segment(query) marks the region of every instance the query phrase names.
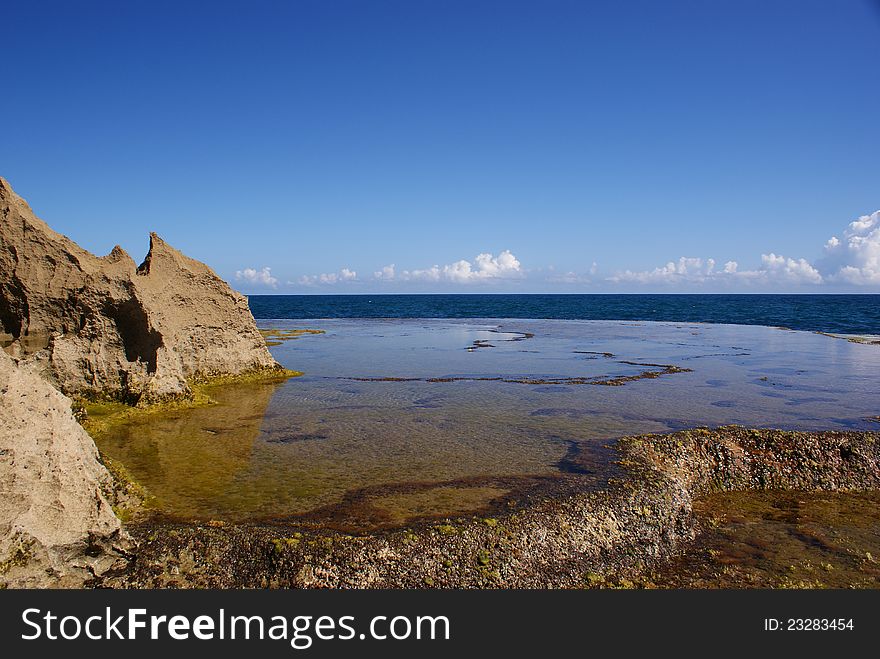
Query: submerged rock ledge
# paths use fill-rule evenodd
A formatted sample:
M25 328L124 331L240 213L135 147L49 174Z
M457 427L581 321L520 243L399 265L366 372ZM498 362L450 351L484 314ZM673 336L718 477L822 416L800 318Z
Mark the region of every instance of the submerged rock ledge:
M616 447L623 472L603 490L547 496L520 510L493 519L463 518L421 523L410 528L364 536L312 532L282 525L197 525L150 523L131 525L130 530L139 543L135 558L126 568L94 581L94 585L117 587L183 587L244 588L252 587L407 588L528 588L589 587L597 575L646 568L673 556L699 532L693 508L695 498L714 492L737 490L794 489L811 491L880 489L880 432L797 432L727 426L711 430L704 428L663 435L641 435L618 440Z

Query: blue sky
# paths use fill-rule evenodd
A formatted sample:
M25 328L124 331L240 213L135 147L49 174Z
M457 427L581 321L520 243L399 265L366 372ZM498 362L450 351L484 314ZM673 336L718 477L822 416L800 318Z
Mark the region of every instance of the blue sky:
M93 252L106 253L118 242L138 260L145 254L149 230L212 267L244 292L349 292L880 291L880 199L880 5L868 0L730 0L675 2L292 1L235 3L85 2L3 3L0 171L43 219Z

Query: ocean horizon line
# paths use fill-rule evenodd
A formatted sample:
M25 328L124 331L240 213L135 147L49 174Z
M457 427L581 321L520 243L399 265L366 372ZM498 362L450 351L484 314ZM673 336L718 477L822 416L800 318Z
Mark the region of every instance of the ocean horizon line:
M576 293L491 293L462 292L458 293L245 293L247 298L256 297L451 297L455 296L468 297L504 297L527 296L556 297L583 297L592 296L615 297L706 297L710 296L715 297L875 297L880 296L880 292L868 293L787 293L758 292L748 293L656 293L614 292Z
M248 302L255 319L392 318L511 319L606 320L631 321L690 322L781 327L800 330L859 335L880 335L880 305L877 297L870 294L643 294L580 294L474 293L436 294L387 293L383 294L330 294L320 295L282 294L249 296Z

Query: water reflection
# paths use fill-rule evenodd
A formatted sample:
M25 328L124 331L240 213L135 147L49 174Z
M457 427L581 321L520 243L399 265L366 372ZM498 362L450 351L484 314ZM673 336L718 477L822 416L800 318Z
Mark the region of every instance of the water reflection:
M99 439L99 448L125 466L139 483L143 483L157 500L158 508L186 517L211 518L224 516L229 509L245 502L236 494L254 459L254 445L259 435L270 399L279 384L248 384L230 388L215 388L209 392L220 403L216 406L170 412L166 416L133 422L120 428L110 436Z

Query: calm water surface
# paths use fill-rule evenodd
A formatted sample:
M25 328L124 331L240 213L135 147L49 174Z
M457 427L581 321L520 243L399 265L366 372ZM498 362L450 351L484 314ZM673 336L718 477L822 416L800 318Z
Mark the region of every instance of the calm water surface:
M304 336L271 348L282 365L306 373L281 385L254 385L214 390L219 406L179 412L165 419L127 426L102 441L100 449L123 463L152 494L158 511L185 518L239 520L265 518L330 519L341 526L367 527L397 524L418 517L485 511L503 505L525 484L566 476L566 455L575 445L596 449L593 472L598 483L609 471L607 441L627 434L669 431L699 425L737 424L795 429L880 429L873 417L880 413L880 346L859 344L811 333L753 326L570 320L375 320L371 319L289 320L259 321L263 327L323 329L325 334ZM657 377L634 378L646 372Z

